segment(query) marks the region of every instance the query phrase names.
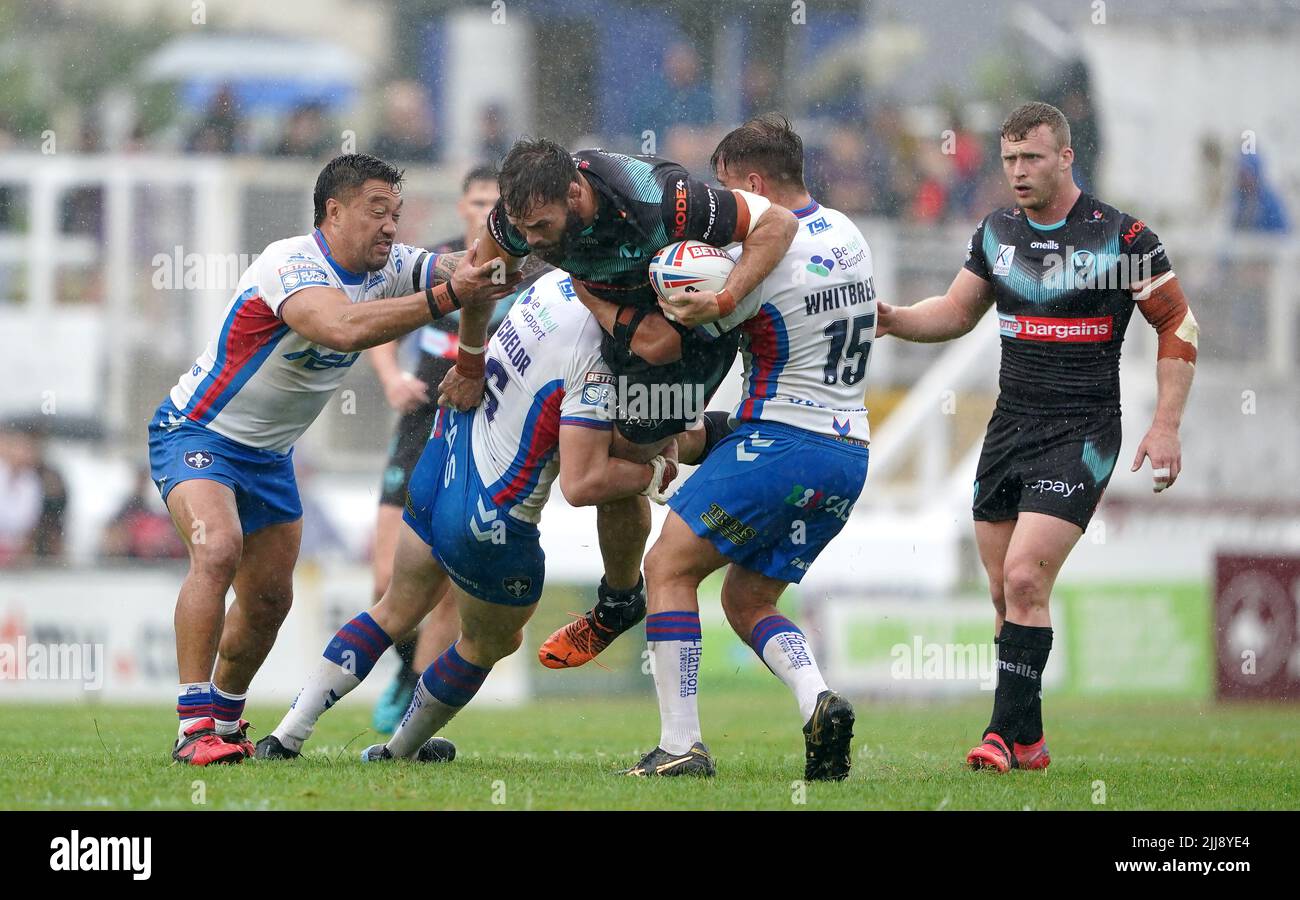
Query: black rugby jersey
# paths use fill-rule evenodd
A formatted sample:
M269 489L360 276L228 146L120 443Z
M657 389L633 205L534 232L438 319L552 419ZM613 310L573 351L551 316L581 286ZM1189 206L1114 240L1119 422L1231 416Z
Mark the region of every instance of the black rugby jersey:
M1141 221L1083 192L1063 221L1047 227L1030 222L1018 206L994 211L979 224L969 244L965 268L992 284L1001 335L1001 355L999 408L1012 413L1054 416L1087 415L1120 415L1119 361L1122 342L1135 304L1130 286L1171 270L1171 264L1158 237Z
M680 164L650 156L630 156L598 149L575 151L574 162L591 185L598 201L595 221L573 242L569 254L559 266L599 298L619 303L653 307L658 302L648 278L648 264L653 255L664 246L685 239L696 239L720 248L732 243L737 222L737 200L729 190L711 187L691 177ZM501 200L488 215L488 231L506 253L519 257L529 255L527 242L508 220Z

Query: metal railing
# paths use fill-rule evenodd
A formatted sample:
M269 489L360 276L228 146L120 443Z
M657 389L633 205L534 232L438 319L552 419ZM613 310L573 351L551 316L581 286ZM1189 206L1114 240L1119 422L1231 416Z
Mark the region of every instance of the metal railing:
M60 399L60 413L98 419L113 449L137 456L148 414L209 339L246 260L273 240L310 230L315 163L250 158L58 155L0 155L0 339L0 416L41 412L42 380L51 369L80 371L82 388ZM1198 381L1187 423L1189 433L1213 432L1221 447L1248 460L1258 448L1219 431L1234 384L1253 392L1267 415L1294 408L1300 293L1292 276L1300 262L1300 240L1168 227L1159 231L1204 330ZM904 395L887 416L874 415L872 479L892 501L919 505L969 490L963 473L973 464L972 437L947 407L985 403L996 389L996 326L986 319L969 336L947 345L913 345L881 339L873 349L869 388ZM933 229L870 218L859 223L873 248L878 294L889 302L908 303L943 291L961 264L973 223ZM348 411L334 402L301 443L317 467L335 472L376 468L393 418L368 367L359 368L344 387L355 392ZM408 169L401 240L417 244L448 238L461 230L453 211L461 173L447 168ZM1154 405L1154 334L1135 313L1124 355L1124 403L1135 428ZM1286 463L1286 484L1300 484L1299 464ZM65 334L79 334L77 347L58 344ZM82 324L77 332L65 328L73 318Z

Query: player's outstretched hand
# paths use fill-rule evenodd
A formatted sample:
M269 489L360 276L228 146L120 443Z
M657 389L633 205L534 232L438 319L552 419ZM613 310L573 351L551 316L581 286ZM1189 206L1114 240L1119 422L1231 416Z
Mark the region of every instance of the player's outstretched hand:
M473 378L462 375L454 366L441 382L439 389L438 406L451 407L463 412L476 407L482 399L485 387L485 378L481 376Z
M1138 471L1144 459L1149 457L1152 464L1153 492L1158 493L1173 485L1181 471L1181 448L1179 436L1175 429L1152 426L1143 439L1136 452L1131 471Z
M696 291L694 292L681 292L670 295L666 300L661 299L658 304L664 316L668 319L686 327L691 328L716 321L720 318L715 291Z
M396 411L403 414L411 412L430 403L427 384L409 373L402 373L401 376L384 383L383 387L387 403Z
M894 319L895 309L896 308L882 301L877 301L877 308L876 335L877 338L889 335Z
M504 260L494 257L487 260L480 265L475 265L479 243L477 239L452 274L451 287L462 306L483 305L494 303L511 293L519 283L522 277L519 272L507 272Z

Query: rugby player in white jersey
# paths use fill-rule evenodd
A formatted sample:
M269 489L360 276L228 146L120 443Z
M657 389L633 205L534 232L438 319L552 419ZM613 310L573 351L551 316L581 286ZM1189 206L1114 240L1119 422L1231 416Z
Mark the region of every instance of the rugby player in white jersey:
M729 420L734 427L669 501L671 511L644 564L649 598L646 630L661 718L660 744L625 774L637 776L714 775L714 762L702 740L697 707L698 675L702 647L697 592L703 578L726 566L721 605L732 628L794 693L804 728L806 780L840 780L848 776L854 711L848 701L827 688L805 636L775 605L788 584L797 583L847 520L865 482L868 463L868 418L863 403L868 360L877 322L871 253L861 233L845 215L817 204L804 186L802 141L784 117L765 114L728 133L714 152L711 165L724 188L755 193L794 212L800 227L783 261L729 313L719 309L714 295L679 294L659 303L677 322L722 335L739 328L745 367L745 395Z
M465 412L441 408L429 440L411 476L390 586L379 603L354 617L337 632L279 726L256 746L258 759L289 759L299 756L319 717L362 681L387 649L441 602L448 584L461 619L461 637L424 671L406 715L388 743L368 747L361 756L365 762L398 758L440 761L454 757L454 747L443 738L431 738L476 694L494 664L520 647L523 627L535 610L544 585L544 558L537 524L555 479L569 503L583 507L644 494L658 500L677 468L661 454L642 464L610 456L614 377L601 356L601 326L578 299L568 274L554 271L542 276L522 295L490 341L484 362L487 387L482 404Z
M234 763L253 754L242 713L248 685L270 650L291 603L293 570L300 544L302 511L293 470L292 445L318 415L363 349L387 342L460 307L488 306L511 291L518 280L491 263L459 265L465 254L436 255L395 242L401 206L402 172L375 157L351 154L334 158L320 173L314 191L314 232L271 243L241 277L215 337L158 408L148 427L151 474L190 553L190 570L180 590L175 615L180 684L177 707L180 723L172 757L187 764ZM236 597L228 612L224 600L233 585Z

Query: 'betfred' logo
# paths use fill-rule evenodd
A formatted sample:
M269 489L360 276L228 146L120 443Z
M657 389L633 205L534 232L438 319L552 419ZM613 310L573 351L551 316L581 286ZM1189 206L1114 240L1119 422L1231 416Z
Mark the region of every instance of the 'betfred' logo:
M1089 318L1054 318L1019 316L999 314L999 323L1001 334L1010 338L1054 342L1101 342L1110 340L1113 333L1113 316Z
M687 247L687 253L693 259L698 259L706 257L720 257L730 259L729 255L722 249L708 245L698 244L692 244Z

